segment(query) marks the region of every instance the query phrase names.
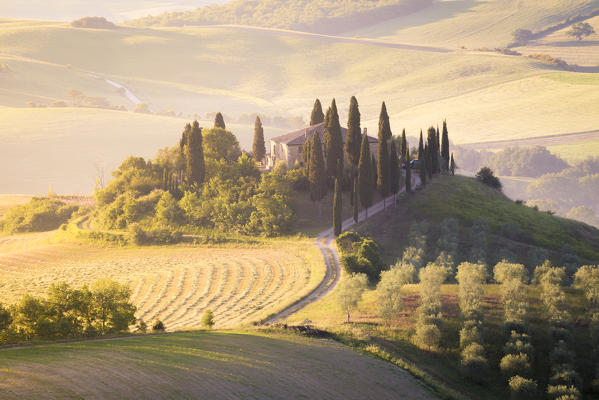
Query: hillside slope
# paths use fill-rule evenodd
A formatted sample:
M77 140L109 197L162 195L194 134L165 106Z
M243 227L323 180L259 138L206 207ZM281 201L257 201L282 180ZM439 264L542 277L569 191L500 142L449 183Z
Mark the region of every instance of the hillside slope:
M59 345L50 345L11 350L0 350L0 395L3 399L36 398L87 398L110 399L133 398L277 399L304 398L337 399L396 399L399 392L406 400L422 400L435 398L409 374L390 364L357 354L349 349L330 341L307 339L291 336L198 332Z
M404 248L408 246L408 237L411 225L415 222L429 221L428 246L434 260L437 240L439 236L439 224L446 218L456 218L460 226L460 243L457 262L467 259L471 244L469 239L470 227L476 219L483 218L489 222L487 260L490 265L495 265L508 250L514 260L532 268L531 252L544 248L553 262L559 263L562 248L566 245L571 246L580 257L588 262L599 262L599 230L582 223L554 216L514 202L499 192L478 182L474 178L441 176L421 190L402 199L397 209L390 209L387 214L377 215L359 227L359 231L373 236L380 244L388 261L392 263L401 257ZM507 234L505 224L511 224L520 227L520 232L515 235Z

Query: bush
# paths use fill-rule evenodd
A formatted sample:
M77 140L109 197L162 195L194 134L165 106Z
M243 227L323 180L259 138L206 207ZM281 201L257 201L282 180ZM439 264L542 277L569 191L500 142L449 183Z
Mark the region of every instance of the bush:
M501 191L502 185L499 179L495 176L493 171L488 167L483 167L478 171L476 175L476 179L480 182L493 188Z
M157 319L152 325L152 330L155 332L163 332L167 329L162 321Z
M537 383L533 380L529 379L519 376L512 376L509 380L509 384L511 395L511 400L533 400L538 399L538 387Z
M573 386L557 385L558 386L552 385L547 386L547 395L550 400L577 400L582 399L580 392L577 388Z
M463 349L474 343L480 343L482 340L482 338L479 327L480 322L470 321L465 321L464 325L459 334L460 346Z
M203 326L209 329L211 329L214 325L215 324L213 312L209 309L207 309L204 313L201 321Z
M50 197L33 197L29 203L11 208L2 222L3 230L9 233L36 232L50 231L58 228L63 224L67 222L79 207L74 205L67 205L66 203Z
M89 16L76 20L71 23L71 26L76 27L92 29L116 29L116 25L113 23L108 21L103 17L92 17Z
M426 347L430 350L439 346L441 335L440 329L434 324L422 324L417 327L416 332L416 339L419 344Z
M374 240L362 236L353 232L347 232L339 236L337 242L342 254L341 262L345 270L349 273L363 273L367 275L370 281L377 281L384 266L380 253L380 248Z
M522 353L517 354L508 354L503 357L500 362L500 369L502 373L506 379L515 375L518 375L524 377L529 377L531 373L531 367L528 356Z
M481 382L485 380L488 375L489 369L488 362L484 355L484 348L481 344L473 343L463 349L461 353L461 361L462 373L467 377L475 382Z

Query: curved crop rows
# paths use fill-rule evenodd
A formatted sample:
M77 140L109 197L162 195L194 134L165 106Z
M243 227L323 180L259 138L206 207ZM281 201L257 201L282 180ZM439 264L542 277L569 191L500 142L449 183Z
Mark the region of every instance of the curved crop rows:
M298 247L246 249L169 248L152 249L104 249L100 250L78 245L55 245L0 255L0 303L14 303L25 293L43 295L50 284L65 281L75 286L92 283L98 279L106 277L128 283L131 289L131 298L138 310L135 316L149 323L157 319L161 319L169 330L200 327L205 309L213 310L217 327L232 327L257 321L296 301L308 292L316 281L308 259L299 253Z

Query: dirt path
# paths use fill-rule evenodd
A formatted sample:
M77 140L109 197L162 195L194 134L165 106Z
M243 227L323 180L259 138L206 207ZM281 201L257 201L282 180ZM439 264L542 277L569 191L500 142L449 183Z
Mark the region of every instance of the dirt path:
M263 322L263 324L270 324L284 320L293 314L301 310L310 304L319 300L332 291L339 281L341 274L340 258L335 245L335 237L333 233L333 229L329 228L318 235L315 244L319 249L323 255L326 266L326 273L324 278L320 285L311 293L295 304L281 311ZM368 210L368 216L372 216L383 211L388 207L393 206L394 195L392 195L372 206ZM357 223L352 218L345 219L342 223L342 232L346 231ZM366 220L366 210L362 210L358 216L358 222L362 222ZM420 179L416 176L412 176L412 188L420 184ZM401 193L405 192L405 186L398 192Z

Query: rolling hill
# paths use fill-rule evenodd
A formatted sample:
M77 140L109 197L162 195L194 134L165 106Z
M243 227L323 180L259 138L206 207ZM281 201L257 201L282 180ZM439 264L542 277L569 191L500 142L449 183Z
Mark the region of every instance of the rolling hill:
M250 334L230 332L190 332L165 335L54 345L48 345L16 350L0 350L0 395L3 399L36 398L42 399L59 398L119 399L124 398L179 398L282 399L295 398L394 399L402 392L402 398L415 400L434 399L434 395L406 372L388 363L360 355L332 341L309 339L294 336Z

